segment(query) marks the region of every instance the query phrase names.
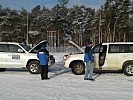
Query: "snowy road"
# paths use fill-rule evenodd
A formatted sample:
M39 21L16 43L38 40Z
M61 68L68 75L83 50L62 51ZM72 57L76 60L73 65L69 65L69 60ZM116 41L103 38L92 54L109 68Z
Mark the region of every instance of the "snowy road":
M53 54L56 59L56 64L52 67L48 70L50 70L49 74L50 80L41 80L39 74L35 75L31 74L24 69L8 69L4 72L0 72L0 100L133 100L133 77L126 76L120 73L111 73L99 74L95 74L94 77L96 81L94 82L87 80L83 80L84 76L82 75L77 76L77 75L72 74L70 69L66 69L62 67L61 66L61 58L60 54Z
M71 73L70 69L59 68L62 66L58 64L50 68L50 70L49 74L50 80L40 80L40 75L33 75L26 71L27 70L17 69L18 70L14 69L13 70L9 69L8 70L4 72L0 72L0 100L133 100L133 77L129 77L119 73L113 73L99 74L95 74L94 78L95 76L96 81L94 82L87 80L83 80L83 75L77 76Z

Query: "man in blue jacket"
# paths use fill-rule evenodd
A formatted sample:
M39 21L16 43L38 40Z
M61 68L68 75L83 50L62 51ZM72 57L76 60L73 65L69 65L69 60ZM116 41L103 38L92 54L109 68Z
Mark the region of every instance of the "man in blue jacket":
M91 49L93 44L91 43L93 42L89 42L89 46L88 44L85 49L84 61L86 64L85 69L85 73L84 80L90 80L94 81L93 77L92 79L93 73L93 69L94 71L93 65L92 65L94 61L94 58L92 54L92 49ZM89 79L88 77L89 74Z
M37 56L40 62L41 73L41 77L42 81L44 79L49 79L48 76L48 67L49 57L49 53L46 49L46 45L48 44L41 44L41 49L38 51Z

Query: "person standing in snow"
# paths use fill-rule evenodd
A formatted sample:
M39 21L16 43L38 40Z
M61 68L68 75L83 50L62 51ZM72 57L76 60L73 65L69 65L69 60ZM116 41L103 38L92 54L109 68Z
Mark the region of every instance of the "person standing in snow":
M85 73L84 80L90 80L94 81L93 77L92 79L93 73L93 69L94 71L93 65L92 65L94 61L94 58L92 54L92 49L91 49L93 45L93 43L91 42L89 42L89 46L88 44L85 49L84 59L85 65L86 63L85 69ZM88 77L89 74L89 79Z
M41 45L41 49L38 51L37 56L40 62L39 65L40 63L41 73L41 77L42 81L44 79L49 79L48 76L48 67L49 57L49 53L46 49L46 47L47 43L44 44L43 42Z

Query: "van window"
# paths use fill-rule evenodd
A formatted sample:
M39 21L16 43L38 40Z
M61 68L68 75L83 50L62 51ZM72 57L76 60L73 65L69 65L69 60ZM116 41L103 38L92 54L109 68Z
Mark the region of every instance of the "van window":
M128 47L128 51L129 53L133 53L133 44L129 44Z
M109 44L109 49L108 53L132 53L133 51L133 45L131 44Z
M101 44L99 44L95 45L92 49L93 53L99 53L99 49L100 51Z
M18 49L22 49L17 45L12 45L11 44L7 45L8 47L8 52L15 53L19 53L18 50Z
M7 52L7 49L5 44L0 44L0 52Z

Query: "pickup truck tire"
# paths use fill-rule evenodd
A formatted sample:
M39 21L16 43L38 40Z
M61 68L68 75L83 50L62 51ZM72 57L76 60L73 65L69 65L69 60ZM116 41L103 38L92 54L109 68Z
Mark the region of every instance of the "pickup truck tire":
M73 73L73 74L77 75L81 75L84 74L85 70L85 66L80 62L75 62L77 63L73 63L71 69Z
M39 74L40 72L39 62L37 61L33 61L29 62L29 63L27 67L28 71L32 74Z
M123 73L128 76L133 76L133 63L129 62L130 63L125 64L123 69Z

